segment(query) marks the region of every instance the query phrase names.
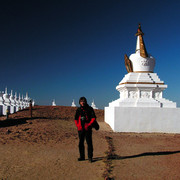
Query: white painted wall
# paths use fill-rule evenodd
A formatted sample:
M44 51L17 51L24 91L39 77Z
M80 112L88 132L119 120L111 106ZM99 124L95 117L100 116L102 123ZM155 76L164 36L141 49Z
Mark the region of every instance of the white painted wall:
M180 108L163 108L143 107L105 107L105 122L108 123L115 132L135 132L139 133L144 132L151 132L172 133L180 133Z
M104 114L105 122L109 124L114 131L115 127L114 125L115 123L115 108L113 107L105 107L105 112L104 110L105 116Z

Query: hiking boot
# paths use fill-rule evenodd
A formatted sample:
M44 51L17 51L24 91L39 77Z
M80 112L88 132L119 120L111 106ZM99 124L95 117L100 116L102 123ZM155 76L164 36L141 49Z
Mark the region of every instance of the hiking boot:
M92 163L93 161L93 159L92 158L88 158L89 162Z
M84 161L86 159L84 157L80 157L79 159L78 157L78 161Z

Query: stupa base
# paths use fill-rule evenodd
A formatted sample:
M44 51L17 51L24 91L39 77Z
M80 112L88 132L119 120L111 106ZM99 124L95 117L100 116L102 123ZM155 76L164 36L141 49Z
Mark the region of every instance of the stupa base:
M115 132L134 132L138 133L145 132L151 133L155 132L162 133L180 133L180 108L166 108L144 107L105 107L105 122L108 123Z

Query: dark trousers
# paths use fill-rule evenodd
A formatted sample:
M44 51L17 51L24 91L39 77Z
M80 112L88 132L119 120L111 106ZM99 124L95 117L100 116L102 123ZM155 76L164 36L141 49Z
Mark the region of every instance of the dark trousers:
M81 158L85 158L85 152L84 141L86 137L86 141L88 146L87 150L88 148L88 158L92 158L93 156L93 151L92 136L92 131L90 128L88 131L82 130L84 131L78 131L79 139L79 150L80 156Z

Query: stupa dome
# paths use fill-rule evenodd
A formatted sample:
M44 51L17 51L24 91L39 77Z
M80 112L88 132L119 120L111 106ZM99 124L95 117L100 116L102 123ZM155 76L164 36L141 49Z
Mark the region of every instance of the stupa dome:
M128 72L142 72L140 73L147 72L154 72L155 63L155 59L149 54L147 53L143 39L143 36L144 34L141 29L141 25L139 24L138 30L136 34L135 34L137 37L136 52L130 55L129 58L125 54L125 62L126 68Z
M154 72L155 60L151 55L148 55L148 57L145 57L145 58L141 56L139 52L138 51L135 53L130 55L129 59L131 60L133 69L133 72Z
M3 94L3 98L5 101L9 101L9 99L10 95L8 95L7 90L7 88L5 88L5 93Z
M5 99L9 99L9 95L7 94L3 94L3 98Z

